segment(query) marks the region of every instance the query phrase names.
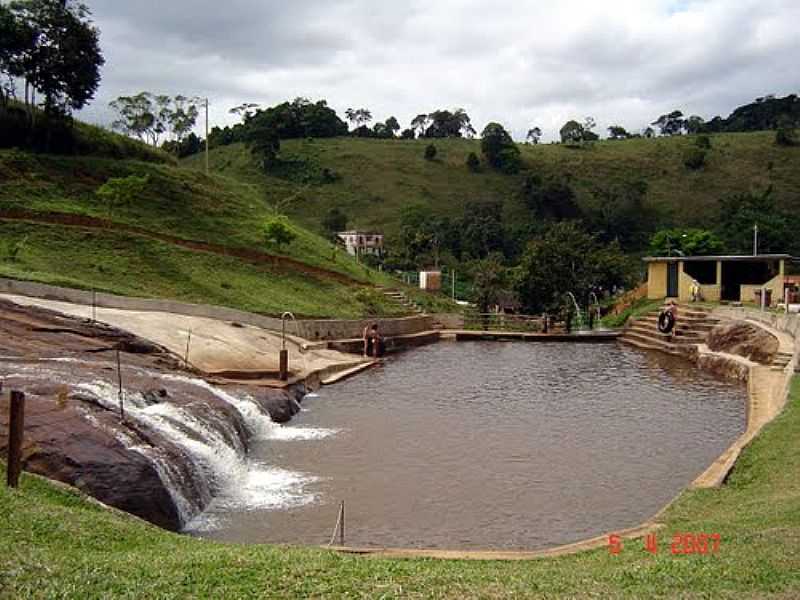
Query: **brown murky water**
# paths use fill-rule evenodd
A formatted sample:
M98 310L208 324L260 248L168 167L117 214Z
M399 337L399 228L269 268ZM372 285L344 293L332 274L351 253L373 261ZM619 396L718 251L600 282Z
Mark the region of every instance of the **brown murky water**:
M253 445L251 461L270 468L286 502L244 503L231 496L219 498L189 529L201 536L240 542L328 543L335 523L340 500L346 500L346 544L367 546L540 549L639 524L654 514L702 471L745 429L745 387L711 377L678 359L613 344L439 343L387 360L384 366L323 390L303 401L304 410L277 439L262 439Z

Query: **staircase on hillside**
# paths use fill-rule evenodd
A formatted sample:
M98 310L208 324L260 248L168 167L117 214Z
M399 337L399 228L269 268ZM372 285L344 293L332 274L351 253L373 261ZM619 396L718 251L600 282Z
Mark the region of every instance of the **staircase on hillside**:
M424 314L425 312L423 308L407 297L405 293L397 289L383 289L382 292L388 299L403 306L415 314Z
M660 310L653 311L630 322L626 327L619 340L641 348L660 350L673 355L685 356L690 354L696 346L705 342L711 330L719 323L719 319L712 316L708 309L683 305L679 305L677 322L673 333L663 334L658 329L658 318Z

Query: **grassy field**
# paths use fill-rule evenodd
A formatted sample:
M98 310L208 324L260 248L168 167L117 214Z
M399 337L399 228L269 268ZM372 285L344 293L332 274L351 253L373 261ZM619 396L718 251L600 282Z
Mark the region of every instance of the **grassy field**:
M4 518L0 549L0 596L10 598L503 598L647 597L682 598L797 598L800 594L800 456L797 450L800 431L800 379L795 378L788 409L744 451L724 488L685 492L665 513L656 555L645 551L642 540L626 541L620 554L613 555L604 549L558 558L523 562L482 562L344 557L324 550L268 546L245 546L204 541L165 532L124 515L106 511L40 479L25 476L18 491L0 490L0 513ZM670 546L675 533L719 533L722 539L717 553L672 555Z
M512 223L526 210L518 195L524 175L503 176L485 167L478 173L469 172L464 163L469 152L481 153L479 140L450 139L433 141L438 150L436 161L427 161L422 157L429 140L379 140L351 138L282 141L282 155L290 164L267 177L253 163L246 148L240 144L214 149L210 157L213 171L258 186L273 205L281 205L302 224L321 232L320 221L331 207L338 206L351 218L351 227L380 229L391 236L397 232L401 207L411 203L424 203L442 215L457 215L468 201L502 201L506 221ZM597 202L595 191L643 181L647 184L646 203L677 224L692 225L715 216L719 199L734 194L773 186L779 202L789 209L800 210L800 149L775 146L773 132L714 134L704 169L692 171L683 166L684 153L695 145L695 136L600 142L578 149L562 145L520 146L525 170L541 175L568 178L583 207ZM340 178L332 183L323 183L320 173L327 167ZM199 170L204 164L201 156L188 158L186 164Z
M36 155L15 151L0 151L0 211L25 210L35 216L50 213L88 216L108 221L108 227L92 230L24 221L0 220L0 275L129 295L173 298L187 301L220 304L272 315L287 310L306 317L355 318L369 316L394 316L406 312L400 305L388 301L374 286L401 287L396 280L357 263L325 239L296 224L289 223L297 237L290 245L277 249L264 240L263 224L275 214L257 186L172 165L91 157L64 157ZM150 179L143 194L128 205L108 206L94 192L109 178L144 174ZM287 258L309 266L308 272L250 264L225 255L226 249L244 249ZM214 244L222 255L195 251L118 229L130 226L155 234Z

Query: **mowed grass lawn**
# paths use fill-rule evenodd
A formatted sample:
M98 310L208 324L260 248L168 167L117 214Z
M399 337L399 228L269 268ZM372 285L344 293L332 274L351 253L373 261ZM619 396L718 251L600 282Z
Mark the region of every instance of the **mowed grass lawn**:
M646 553L642 540L626 541L620 555L611 555L606 548L559 558L522 562L486 562L361 558L315 549L221 544L167 533L129 517L106 511L40 479L24 476L19 491L0 490L0 594L10 598L505 598L653 598L800 598L800 379L795 379L788 409L744 451L724 488L685 492L664 516L665 527L658 533L658 553ZM675 533L719 533L722 541L716 554L673 555L669 548Z

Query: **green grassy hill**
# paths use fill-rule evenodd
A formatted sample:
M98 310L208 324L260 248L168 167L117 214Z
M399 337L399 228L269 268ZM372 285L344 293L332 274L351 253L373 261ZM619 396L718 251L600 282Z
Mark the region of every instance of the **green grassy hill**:
M518 195L526 172L568 178L582 206L595 204L595 190L643 181L647 183L646 203L659 211L665 223L681 226L703 225L714 219L720 198L773 185L780 205L800 212L800 149L775 146L773 132L715 134L711 136L712 146L703 169L693 171L684 166L684 154L695 145L695 136L599 142L579 149L561 145L522 146L523 173L514 177L498 174L484 166L479 174L469 172L464 163L469 152L480 153L480 141L457 139L433 140L438 150L436 161L426 161L422 156L429 140L385 140L348 138L282 141L281 156L289 163L267 177L254 164L247 150L240 144L216 148L210 153L213 171L258 186L272 204L280 205L302 224L321 232L321 220L330 208L337 205L349 215L352 227L381 229L390 236L397 232L401 206L417 202L425 203L442 215L457 215L467 201L498 200L504 201L504 219L511 224L526 211ZM323 183L322 170L327 168L340 178L332 183ZM201 155L186 160L187 165L200 169L204 163Z
M62 157L30 154L17 151L0 151L0 275L122 294L174 298L187 301L221 304L272 315L289 309L305 317L355 318L371 315L401 315L405 309L386 300L375 285L398 285L393 279L357 263L326 240L292 223L297 240L279 250L266 244L262 224L274 214L259 187L173 165L95 157ZM150 178L144 193L129 205L110 206L93 193L109 178L136 174Z

